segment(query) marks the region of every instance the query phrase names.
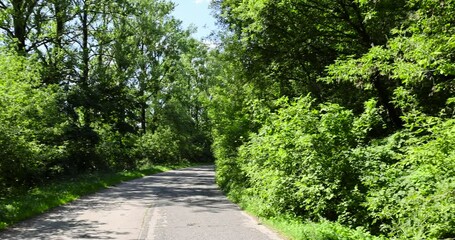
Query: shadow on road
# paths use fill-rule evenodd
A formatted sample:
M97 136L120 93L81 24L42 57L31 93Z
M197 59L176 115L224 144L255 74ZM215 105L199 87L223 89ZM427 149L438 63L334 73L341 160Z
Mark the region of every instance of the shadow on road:
M198 212L204 211L214 213L226 211L238 210L237 206L230 203L217 188L214 181L214 166L202 166L200 167L179 170L162 173L123 183L89 196L84 197L70 204L55 209L50 212L16 225L9 229L0 233L0 239L123 239L136 239L128 237L141 230L134 226L128 227L128 220L122 221L122 212L118 216L119 227L105 226L107 223L85 216L89 214L107 214L121 210L126 213L140 209L147 209L153 206L171 206L176 205L189 207L191 211Z
M145 191L147 196L152 196L157 200L155 204L161 206L184 205L192 208L196 211L206 211L215 212L230 211L238 208L226 199L216 185L214 179L214 170L213 166L197 167L197 172L186 169L163 173L155 175L127 183L128 186L126 191L120 191L112 192L112 194L121 194L130 199L139 198L143 199ZM114 197L120 197L118 195Z

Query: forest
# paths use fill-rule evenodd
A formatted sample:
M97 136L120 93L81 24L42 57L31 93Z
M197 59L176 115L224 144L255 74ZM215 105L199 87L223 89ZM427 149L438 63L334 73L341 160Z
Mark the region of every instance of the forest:
M283 218L303 223L321 223L320 227L340 231L338 239L381 238L404 239L455 239L455 0L212 0L211 7L221 29L210 38L215 48L191 37L191 30L182 28L182 22L171 15L175 4L161 0L0 0L0 196L9 194L18 188L27 188L68 176L94 172L134 169L147 164L215 161L217 183L231 200L267 219ZM346 238L340 237L343 231L348 231Z

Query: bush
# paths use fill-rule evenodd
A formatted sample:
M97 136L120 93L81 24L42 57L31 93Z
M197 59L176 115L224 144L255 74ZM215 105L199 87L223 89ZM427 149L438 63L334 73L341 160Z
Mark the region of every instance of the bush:
M363 228L359 227L355 229L350 228L339 223L330 222L325 220L320 222L310 222L300 219L287 216L278 217L266 220L266 222L282 232L291 239L300 240L368 240L380 240L386 238L372 236Z
M385 234L392 238L415 239L438 239L455 237L455 219L453 215L455 209L455 120L444 120L433 117L416 116L416 124L420 126L402 130L384 139L368 139L369 132L383 125L373 100L366 103L366 111L360 116L355 118L352 112L334 104L315 105L308 96L290 104L285 101L282 108L272 115L257 134L252 134L250 140L239 148L239 155L231 165L223 164L219 171L230 171L238 169L239 178L231 179L242 191L236 193L237 197L246 206L263 216L271 217L289 214L317 222L326 219L352 226L361 226L375 234Z
M455 232L455 194L455 120L448 120L429 129L432 134L428 136L418 138L410 136L406 141L408 145L400 156L400 161L393 164L385 165L375 174L365 180L369 188L367 205L370 213L377 222L381 223L381 230L393 237L398 237L406 239L428 239L455 238Z
M166 126L167 127L160 127L153 133L149 132L140 137L137 142L136 147L136 152L139 157L143 160L147 162L153 163L174 162L178 162L182 160L182 157L180 153L180 141L177 134L173 132L171 128Z
M18 136L11 132L11 130L5 126L1 125L0 128L0 145L2 146L2 150L0 152L0 184L3 185L1 189L5 189L5 187L17 184L26 179L29 172L30 166L33 161L32 155L28 146L26 142Z
M360 131L360 128L370 128L372 123L377 122L376 111L367 111L371 116L356 119L350 110L346 110L335 104L327 104L315 106L308 96L290 104L286 103L279 111L271 116L269 120L260 130L258 134L253 134L249 143L241 147L238 161L241 169L246 174L250 187L245 193L255 198L258 203L259 211L263 216L273 216L288 212L313 220L324 218L331 220L339 220L346 223L359 224L364 220L365 212L361 204L364 200L364 193L365 189L360 179L366 163L357 161L352 156L352 151L364 138L367 131Z
M59 112L58 103L61 95L57 86L42 86L39 81L39 68L29 60L4 51L0 50L0 144L3 148L0 152L0 186L4 189L9 186L30 185L47 177L48 165L64 156L63 146L57 141L63 130L64 119Z
M100 137L100 141L97 147L97 154L102 158L105 163L106 167L112 168L116 170L126 170L135 169L138 165L138 158L136 155L136 145L138 142L139 137L132 133L128 133L122 134L117 131L115 131L109 126L105 125L100 129L98 130Z

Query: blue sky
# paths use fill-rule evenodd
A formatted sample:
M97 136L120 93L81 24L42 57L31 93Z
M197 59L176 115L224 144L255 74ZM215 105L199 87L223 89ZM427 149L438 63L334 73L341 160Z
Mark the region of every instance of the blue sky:
M186 28L192 24L196 26L198 30L194 35L195 38L202 39L209 35L211 31L216 29L215 23L215 19L211 15L211 11L209 8L210 0L170 0L177 5L174 12L174 16L179 19L183 21L183 26Z

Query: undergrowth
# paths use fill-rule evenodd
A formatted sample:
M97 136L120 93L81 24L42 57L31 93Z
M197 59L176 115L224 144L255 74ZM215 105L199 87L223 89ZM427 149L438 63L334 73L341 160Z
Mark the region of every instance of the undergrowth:
M261 216L261 207L257 205L257 199L248 196L244 196L237 199L239 206L250 214L259 217L260 221L266 225L279 232L285 239L300 240L384 240L388 238L381 236L373 236L365 229L361 227L351 228L338 222L334 222L323 219L317 222L303 219L290 214L279 214L272 217L267 217ZM235 196L229 196L230 200L234 200Z
M352 229L348 227L344 226L339 223L332 222L325 220L326 221L317 222L303 221L296 218L282 216L280 217L276 217L264 220L265 224L269 225L276 229L289 238L297 240L357 240L361 239L372 240L376 240L385 239L385 238L373 236L368 233L362 228Z

